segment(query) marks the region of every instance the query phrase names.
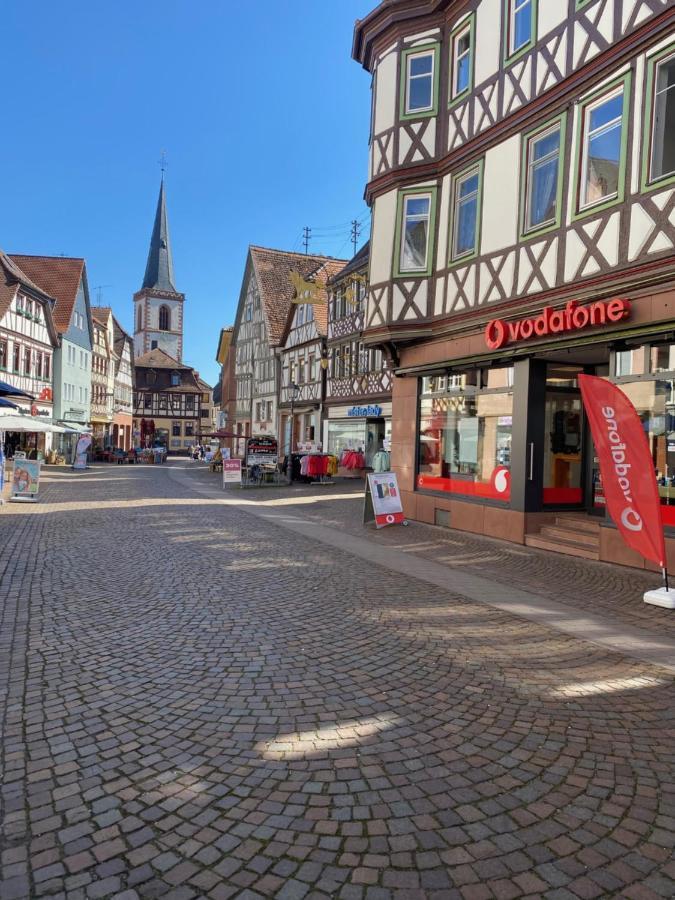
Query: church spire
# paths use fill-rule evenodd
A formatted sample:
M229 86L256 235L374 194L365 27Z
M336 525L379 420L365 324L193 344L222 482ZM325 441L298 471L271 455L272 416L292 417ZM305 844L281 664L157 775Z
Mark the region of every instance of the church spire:
M153 230L142 289L148 288L163 291L170 291L175 293L173 265L170 244L163 171Z

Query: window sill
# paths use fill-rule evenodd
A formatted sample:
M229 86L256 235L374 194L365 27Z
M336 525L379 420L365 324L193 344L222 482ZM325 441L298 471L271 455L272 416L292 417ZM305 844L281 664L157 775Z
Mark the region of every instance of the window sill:
M592 205L576 211L572 216L572 221L577 221L581 219L587 218L593 215L604 211L622 203L624 199L623 190L620 193L613 197L606 200L599 201Z

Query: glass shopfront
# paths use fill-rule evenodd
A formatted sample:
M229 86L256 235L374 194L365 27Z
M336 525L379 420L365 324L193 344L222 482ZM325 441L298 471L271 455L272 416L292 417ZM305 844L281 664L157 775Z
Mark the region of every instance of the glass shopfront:
M513 412L513 367L475 369L467 372L423 378L419 403L418 464L417 489L451 493L508 502L510 498L510 473Z
M675 343L645 345L617 352L614 356L613 375L612 379L628 397L635 407L642 422L652 456L654 476L657 480L664 524L675 527Z

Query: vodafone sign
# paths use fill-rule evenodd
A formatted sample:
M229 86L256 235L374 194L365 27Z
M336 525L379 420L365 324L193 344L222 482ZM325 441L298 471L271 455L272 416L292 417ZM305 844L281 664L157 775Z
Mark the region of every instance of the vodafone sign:
M630 316L631 306L629 299L616 298L608 301L599 301L585 305L579 305L578 301L569 301L564 308L557 310L547 306L539 316L507 322L499 318L489 321L485 330L485 341L490 350L497 350L509 344L535 337L541 337L569 332L595 326L618 322Z

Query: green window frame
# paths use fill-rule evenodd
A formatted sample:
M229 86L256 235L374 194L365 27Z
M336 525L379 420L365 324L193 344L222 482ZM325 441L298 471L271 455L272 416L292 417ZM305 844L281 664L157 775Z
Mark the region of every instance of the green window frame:
M399 116L401 120L421 119L437 115L438 109L440 45L438 42L427 42L427 43L407 48L401 53L400 70L400 105ZM408 110L409 89L409 74L411 66L411 60L416 57L421 57L430 54L432 61L431 84L431 102L430 107Z
M448 234L448 265L452 267L461 265L477 257L480 249L482 226L483 190L484 158L480 158L469 165L452 177L450 188L450 200ZM478 182L476 194L476 215L473 250L456 253L456 229L459 224L458 207L470 197L458 197L458 188L474 175L478 175Z
M574 166L574 204L572 220L578 220L623 202L625 195L628 127L628 117L630 106L632 78L631 72L630 71L604 86L579 102L577 113L577 131ZM582 204L582 182L586 161L587 114L620 93L623 97L622 114L620 119L621 129L617 190L613 196L602 198L595 202Z
M435 242L435 233L437 190L437 185L429 185L401 190L398 195L394 250L393 259L393 275L397 278L428 277L432 271ZM410 197L420 199L424 197L429 197L429 205L425 267L402 269L401 264L403 252L403 240L405 232L404 219L406 215L407 202Z
M475 12L467 16L452 30L450 36L448 106L451 107L465 99L473 89L474 85L475 55ZM457 90L457 79L458 63L460 58L465 58L468 54L468 75L467 84L461 90ZM469 39L469 47L467 51L459 52L459 41L468 33Z
M505 65L509 65L516 61L533 47L536 41L538 22L538 0L503 0L503 60ZM530 37L527 42L517 47L513 46L513 37L515 33L516 15L529 6L530 13Z
M651 174L655 119L654 115L656 103L656 74L658 66L671 58L675 59L675 41L647 60L646 86L645 93L645 114L643 119L642 163L641 170L641 191L646 192L667 187L675 182L675 171L653 178Z
M522 135L521 160L520 198L520 239L526 239L537 236L560 227L562 219L563 197L563 164L565 155L567 124L567 115L565 112ZM551 133L555 129L559 130L559 141L556 198L556 213L554 219L537 225L529 225L530 193L531 185L530 181L531 171L535 164L530 151L533 143Z

